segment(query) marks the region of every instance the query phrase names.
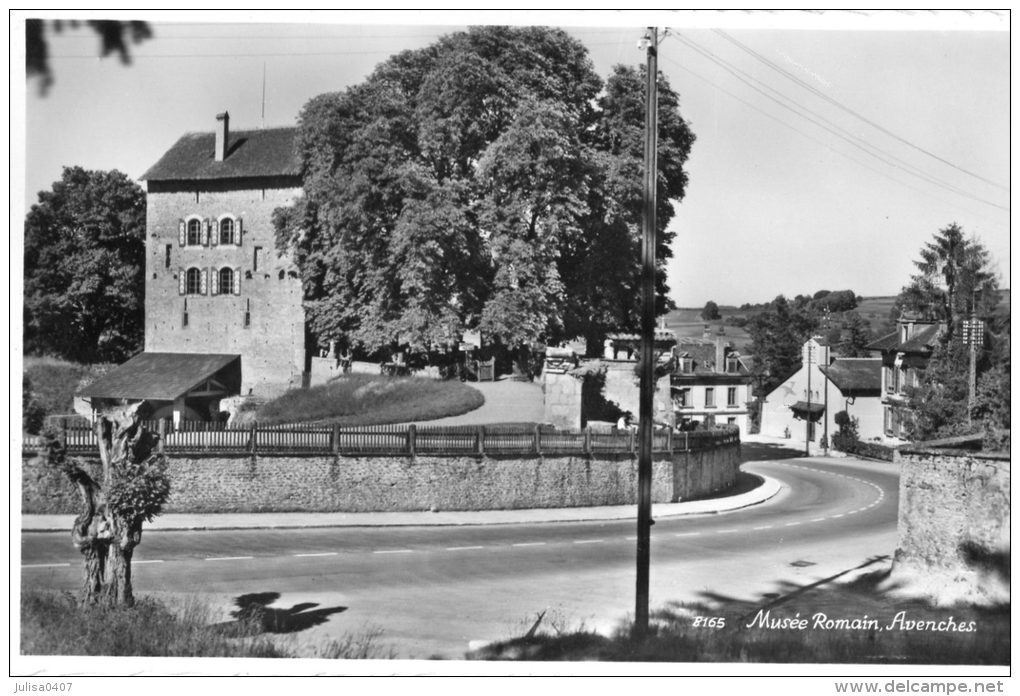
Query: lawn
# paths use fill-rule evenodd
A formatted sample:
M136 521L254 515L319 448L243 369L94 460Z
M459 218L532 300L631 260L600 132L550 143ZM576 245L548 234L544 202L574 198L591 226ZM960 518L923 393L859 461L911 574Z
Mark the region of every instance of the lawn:
M261 423L311 422L336 423L343 425L371 425L423 421L463 414L480 407L485 401L484 396L477 390L457 380L442 381L418 377L393 377L381 375L349 374L319 386L300 390L292 390L258 408L253 418Z
M295 658L308 652L295 638L295 632L305 626L292 614L288 615L291 625L280 625L281 612L266 608L256 612L239 609L231 613L231 620L218 620L210 607L192 598L173 599L139 598L134 607L81 606L70 593L28 592L21 596L21 619L20 652L25 655L179 657ZM311 647L311 657L322 659L384 659L393 657L393 652L378 642L379 631L369 630L363 633L345 635ZM317 620L314 612L309 612L308 624Z

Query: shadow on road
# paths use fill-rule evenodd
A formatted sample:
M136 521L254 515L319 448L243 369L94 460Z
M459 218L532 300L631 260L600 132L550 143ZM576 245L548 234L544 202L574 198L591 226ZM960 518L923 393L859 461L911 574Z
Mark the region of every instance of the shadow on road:
M755 442L741 442L741 455L742 461L755 461L789 459L804 456L803 448L797 448L792 443L789 445Z
M319 605L315 603L300 603L288 608L275 608L268 606L279 599L280 592L262 592L242 595L235 598L234 603L237 609L230 613L235 620L216 625L221 629L232 634L252 635L258 633L294 633L325 623L329 616L348 610L343 606L315 609Z

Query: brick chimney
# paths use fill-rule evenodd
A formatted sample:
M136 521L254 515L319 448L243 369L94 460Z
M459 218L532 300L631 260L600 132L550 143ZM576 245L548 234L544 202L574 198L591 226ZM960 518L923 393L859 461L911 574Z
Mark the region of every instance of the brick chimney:
M725 355L727 344L723 336L717 335L715 341L715 370L717 373L721 373L725 372Z
M217 125L215 135L215 161L221 161L225 160L229 146L229 113L225 111L216 115Z

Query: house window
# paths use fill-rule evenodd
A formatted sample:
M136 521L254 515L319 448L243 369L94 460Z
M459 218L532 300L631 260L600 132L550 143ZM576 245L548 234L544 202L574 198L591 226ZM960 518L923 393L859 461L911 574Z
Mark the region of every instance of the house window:
M691 389L685 387L674 391L674 405L678 408L688 408L692 406L691 397Z
M727 407L737 407L737 387L729 387L727 390Z
M898 368L896 371L896 390L898 393L902 393L906 386L906 371L902 368Z
M187 328L189 321L187 301L185 298L183 307L182 318L182 327Z
M250 303L250 299L246 300L246 304L243 323L244 328L250 328L251 324Z
M252 270L257 273L259 264L263 248L259 246L254 247L253 260L253 266Z
M171 266L171 259L172 245L168 243L165 247L165 268L169 269Z
M715 408L715 397L714 388L706 387L705 390L705 408Z
M187 221L187 230L186 245L191 246L200 246L202 243L202 221L198 219L191 219Z
M694 366L693 359L687 355L682 355L679 362L681 372L689 374L693 372Z
M726 366L725 368L727 373L739 373L739 359L734 356L728 356L726 359Z
M196 268L190 268L186 271L185 284L185 294L192 295L201 294L202 288L202 274L200 269Z
M235 243L234 232L235 228L233 219L229 218L223 218L219 223L219 245L229 245Z
M232 268L228 267L224 267L218 271L219 285L219 292L222 294L229 294L233 292L234 282L234 273Z
M883 366L883 380L885 387L885 391L888 393L893 393L895 389L894 375L893 368L889 366Z

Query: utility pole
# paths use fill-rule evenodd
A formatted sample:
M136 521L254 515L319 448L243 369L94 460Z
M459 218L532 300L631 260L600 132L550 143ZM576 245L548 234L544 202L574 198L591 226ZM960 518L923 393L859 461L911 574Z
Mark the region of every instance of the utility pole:
M810 456L810 449L812 422L811 405L812 405L811 382L812 346L810 338L806 348L807 382L807 406L805 422L806 422L805 431L805 456Z
M639 412L638 493L636 599L634 637L640 639L647 636L649 627L650 529L653 522L651 516L651 501L653 414L652 403L655 361L654 351L655 310L657 154L657 58L658 36L657 28L649 26L642 43L647 52L643 206L642 265L641 362Z

